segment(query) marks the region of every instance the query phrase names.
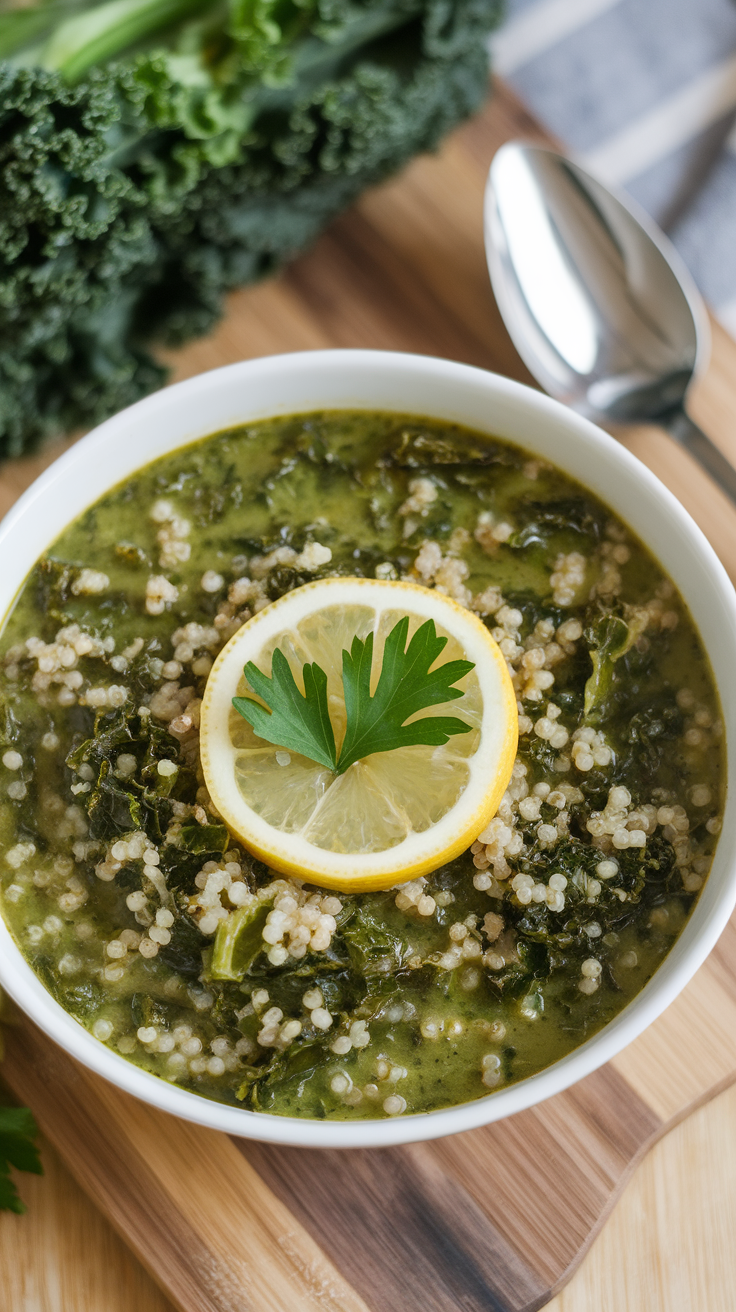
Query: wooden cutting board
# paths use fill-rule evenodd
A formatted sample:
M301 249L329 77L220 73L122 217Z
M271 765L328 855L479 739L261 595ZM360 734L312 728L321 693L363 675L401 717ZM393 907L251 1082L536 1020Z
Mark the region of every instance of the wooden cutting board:
M185 1312L513 1312L542 1308L577 1265L639 1158L665 1130L736 1079L736 924L732 924L695 980L660 1020L613 1062L566 1093L499 1125L432 1144L371 1152L314 1152L251 1145L175 1121L136 1102L78 1066L25 1021L10 1032L3 1074L17 1095L32 1106L45 1132L73 1173L176 1305ZM229 314L216 333L173 358L178 378L246 356L319 346L371 346L442 354L526 378L497 317L485 274L480 227L482 190L489 160L502 139L542 134L503 90L488 112L459 132L438 159L417 161L402 179L369 195L278 281L232 296ZM733 512L679 450L655 430L639 430L625 439L686 502L736 577ZM727 435L735 392L736 346L716 331L714 363L696 398L695 415L736 459L736 434ZM18 462L0 478L0 509L6 508L43 461Z

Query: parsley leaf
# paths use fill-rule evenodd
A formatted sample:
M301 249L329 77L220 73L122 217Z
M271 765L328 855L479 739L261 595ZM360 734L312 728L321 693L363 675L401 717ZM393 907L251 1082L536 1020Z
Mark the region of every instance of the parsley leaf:
M273 653L271 678L263 674L253 662L248 662L243 671L252 687L270 709L270 713L251 698L233 697L234 707L251 725L258 736L276 745L292 750L326 766L332 771L336 771L336 753L334 733L330 719L327 700L327 676L318 664L305 664L302 669L305 693L299 691L287 659L278 648Z
M448 640L438 636L432 619L420 626L406 648L410 618L404 617L394 626L385 643L381 673L373 696L370 689L374 642L372 633L364 640L354 637L350 651L343 650L343 686L347 721L344 741L337 757L333 728L329 717L326 674L316 663L303 665L304 695L300 693L285 655L277 649L274 653L270 680L250 661L243 670L255 692L268 705L271 713L251 698L233 698L233 705L252 726L257 735L279 746L290 748L341 775L355 762L369 755L411 745L442 745L453 735L469 732L472 726L455 717L424 717L407 725L405 721L422 709L461 697L463 692L453 686L474 667L472 662L457 659L431 670Z
M34 1140L38 1132L34 1118L28 1109L0 1106L0 1208L20 1214L26 1210L10 1177L10 1167L42 1175L43 1170Z
M406 649L409 619L405 616L393 628L386 641L381 672L374 696L369 692L373 652L373 633L363 641L354 637L350 653L343 651L343 681L347 721L346 731L336 770L341 774L354 762L368 755L410 745L443 745L452 735L470 732L471 726L455 717L425 717L406 725L405 721L421 709L463 696L462 691L451 686L474 668L473 663L463 660L451 661L430 672L430 668L446 645L447 639L438 637L433 620L428 620L417 630Z

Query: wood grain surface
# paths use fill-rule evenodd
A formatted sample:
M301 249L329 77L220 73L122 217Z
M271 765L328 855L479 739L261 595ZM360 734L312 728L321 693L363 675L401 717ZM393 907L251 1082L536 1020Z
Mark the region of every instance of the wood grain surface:
M545 1305L579 1262L638 1160L667 1128L736 1079L736 927L731 927L689 988L651 1029L607 1067L551 1101L503 1123L435 1144L369 1153L313 1153L237 1143L145 1109L76 1065L24 1022L10 1033L4 1073L13 1090L34 1108L46 1134L76 1178L166 1292L169 1304L114 1242L110 1231L71 1184L52 1153L50 1179L29 1184L34 1207L53 1196L56 1205L36 1218L2 1218L0 1225L0 1306L23 1312L116 1312L119 1287L136 1312L158 1312L172 1304L186 1312L302 1312L420 1312L530 1312ZM247 356L319 346L366 346L431 352L526 377L502 327L488 286L481 243L480 211L485 173L495 147L511 135L542 135L504 90L485 113L458 133L437 158L419 160L397 181L369 194L278 280L232 296L227 317L212 337L171 358L178 378ZM686 1203L691 1230L710 1214L702 1193L694 1221L692 1149L679 1152L672 1192L661 1187L666 1142L652 1159L627 1220L625 1206L605 1231L576 1281L549 1308L561 1312L593 1307L612 1312L733 1308L725 1246L720 1287L711 1261L707 1297L691 1295L703 1270L698 1244L679 1246L675 1284L660 1266L670 1249L635 1218L665 1191ZM654 430L636 430L623 438L673 489L703 526L735 578L734 513L673 442ZM736 458L733 404L736 394L736 345L716 330L713 361L694 398L693 412L727 453ZM674 1132L685 1145L707 1140L718 1181L724 1173L715 1131L734 1099L725 1093L708 1119ZM7 466L0 480L0 509L7 507L43 459ZM56 1267L32 1247L42 1234L75 1236L71 1249L55 1241ZM729 1193L724 1179L719 1226L733 1218L736 1190ZM634 1280L621 1251L640 1255L646 1277ZM618 1253L606 1236L630 1233L636 1236ZM736 1134L722 1139L736 1163ZM683 1254L696 1255L683 1280Z

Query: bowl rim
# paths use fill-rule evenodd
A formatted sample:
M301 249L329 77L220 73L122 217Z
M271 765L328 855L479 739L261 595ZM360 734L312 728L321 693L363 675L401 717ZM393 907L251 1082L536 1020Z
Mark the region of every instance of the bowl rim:
M724 674L736 655L736 593L713 549L680 503L648 468L604 431L551 398L524 385L476 367L428 356L370 350L330 349L260 357L205 372L149 396L101 424L56 460L22 495L0 525L0 546L14 582L2 611L3 624L29 571L14 564L12 546L45 511L36 560L63 528L124 477L160 456L227 428L272 416L342 409L402 411L398 405L357 398L377 387L398 395L408 386L434 399L424 410L408 405L402 412L451 420L472 402L480 414L491 412L486 429L535 453L535 443L556 440L565 448L563 458L540 451L609 504L617 500L607 490L612 473L619 475L645 526L633 528L652 550L645 512L650 511L654 530L680 553L680 569L671 570L692 612L712 610L718 638L711 647L703 635L727 725L727 744L736 730L736 691L731 695ZM479 1127L523 1110L563 1090L611 1059L653 1022L687 984L717 941L736 904L736 860L727 855L736 847L736 805L730 788L712 872L680 937L647 984L617 1016L578 1048L536 1075L475 1100L439 1110L374 1121L317 1121L229 1107L173 1085L139 1068L95 1038L53 998L25 960L0 915L0 984L41 1029L92 1071L149 1104L193 1122L245 1138L306 1147L380 1147L426 1140ZM100 472L111 443L174 417L193 415L202 404L222 405L228 389L243 395L229 421L178 435L174 441L158 436L145 460L134 459L127 471L82 496L80 489L106 477ZM320 404L296 404L282 399L290 381L325 395ZM499 429L499 415L507 424L531 425L536 437L522 439ZM249 410L248 393L260 386L272 402ZM592 476L578 474L564 462L576 458L593 464ZM68 491L75 508L59 517L58 490ZM329 399L329 390L341 397L340 387L355 400ZM483 432L484 422L456 421ZM733 769L728 752L727 779Z

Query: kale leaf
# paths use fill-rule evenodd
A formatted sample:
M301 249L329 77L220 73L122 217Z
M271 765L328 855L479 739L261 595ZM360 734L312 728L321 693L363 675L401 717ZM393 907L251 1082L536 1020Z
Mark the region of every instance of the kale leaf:
M517 518L524 521L521 527L510 540L510 545L515 548L522 548L534 545L548 546L550 540L556 533L575 534L587 539L591 546L596 545L602 536L605 512L603 507L595 507L590 500L582 496L575 496L545 501L529 501L517 509Z
M647 626L649 616L643 611L627 621L620 616L609 614L600 619L586 635L590 642L590 654L593 670L585 686L584 712L586 721L594 722L601 713L604 704L612 689L616 663L632 648Z
M381 898L364 897L358 903L354 914L342 930L342 935L347 945L351 961L355 969L366 979L395 973L402 965L407 952L407 942L392 931L381 914L382 906Z
M171 971L193 981L201 976L203 965L203 951L204 941L201 933L190 917L176 910L174 922L170 929L171 938L169 942L159 948L158 959Z
M502 17L497 0L249 0L245 4L187 0L119 0L98 5L76 3L3 6L0 22L0 455L13 455L54 433L96 423L162 384L166 371L146 350L160 339L176 344L212 328L226 291L267 274L312 241L323 225L367 188L427 149L483 102L488 86L487 35Z

